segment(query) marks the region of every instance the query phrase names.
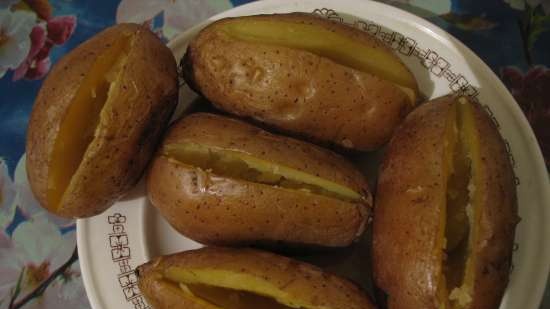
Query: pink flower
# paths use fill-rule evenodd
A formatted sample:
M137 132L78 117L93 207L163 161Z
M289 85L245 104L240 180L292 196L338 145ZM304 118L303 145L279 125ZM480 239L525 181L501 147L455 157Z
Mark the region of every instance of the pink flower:
M54 17L48 20L46 27L48 32L47 36L50 41L57 45L64 44L72 35L74 33L76 26L76 16L57 16L59 17Z
M30 35L31 43L31 47L25 59L14 72L13 79L15 81L23 78L32 80L44 78L51 66L51 61L49 58L49 53L53 45L60 45L65 43L71 36L74 32L76 25L76 16L60 16L54 17L48 20L45 27L41 24L35 26L32 30Z
M36 14L25 11L17 11L13 12L8 9L0 9L0 78L2 78L7 71L17 68L24 60L30 49L31 42L30 41L29 35L36 22Z
M27 72L32 68L34 69L36 66L36 62L35 57L42 49L45 45L47 37L45 29L40 25L35 25L30 34L31 43L31 47L25 59L14 72L13 79L15 81L27 76ZM44 74L48 71L44 72Z
M516 67L509 66L501 69L501 78L508 88L524 112L532 127L544 155L547 167L550 169L550 130L548 130L548 123L550 123L550 69L542 65L538 65L533 67L524 73Z
M31 80L35 80L43 78L47 73L49 70L51 66L51 61L49 57L47 57L47 58L39 60L37 60L31 63L31 65L26 72L25 77L27 79Z

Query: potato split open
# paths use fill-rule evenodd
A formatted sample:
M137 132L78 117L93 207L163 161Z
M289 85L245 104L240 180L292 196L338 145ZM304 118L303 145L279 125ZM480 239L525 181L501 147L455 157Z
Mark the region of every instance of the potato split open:
M328 180L282 165L239 152L228 150L192 143L183 143L179 144L169 144L164 147L164 154L169 157L175 159L181 163L200 168L220 176L225 176L237 179L309 192L348 201L357 201L361 199L361 195L349 188Z
M113 46L103 52L97 59L80 85L74 97L60 126L53 149L48 182L48 205L53 211L57 209L64 193L69 184L72 177L80 164L88 146L95 136L96 128L100 121L100 114L109 99L109 91L112 84L116 83L122 72L121 68L125 63L132 39L129 35L115 42Z
M345 148L367 151L377 149L389 141L394 130L418 101L418 86L414 76L396 54L379 39L360 29L307 13L289 13L287 14L257 15L221 19L205 27L191 41L182 62L183 76L191 88L203 95L218 108L238 116L251 118L281 130L309 140L335 144Z
M185 292L207 301L224 309L246 309L267 308L271 309L296 308L308 308L312 307L304 304L297 303L289 299L285 292L279 289L265 280L248 274L244 274L225 270L209 269L196 269L188 270L183 268L173 267L169 267L164 271L164 275L167 281L178 285Z
M482 106L463 97L449 95L425 103L409 114L392 139L386 151L378 181L373 228L373 269L376 284L388 294L388 309L416 308L445 309L498 308L508 281L517 215L517 204L513 172L502 137Z
M42 85L34 103L27 131L26 148L26 161L29 183L34 194L42 207L59 216L70 218L81 218L96 215L108 208L139 180L177 104L178 88L177 64L171 51L159 38L146 27L135 24L121 23L105 29L69 52L55 64Z
M182 289L187 288L193 295L203 299L221 308L228 309L254 309L258 308L267 309L278 309L291 308L278 302L272 298L248 292L204 285L198 285L193 284L189 285L182 285Z
M368 73L375 75L399 85L401 89L406 92L413 105L416 101L416 92L417 84L413 76L403 64L385 50L374 47L354 38L329 29L306 23L300 23L274 19L266 20L235 18L218 26L221 31L237 39L249 42L275 45L304 50L329 59L337 63Z
M363 233L367 224L372 200L365 177L349 162L335 153L312 144L280 135L276 135L239 120L214 114L196 113L183 118L174 124L168 132L157 156L152 162L147 181L148 196L150 201L176 230L195 241L212 245L248 245L252 244L274 246L340 247L349 245Z
M469 103L463 99L453 106L453 110L449 113L454 117L449 123L451 133L447 137L445 155L449 156L447 170L447 185L445 209L445 253L443 257L445 282L442 286L442 292L450 303L444 308L464 308L472 302L472 283L471 269L474 255L470 254L473 248L473 240L475 236L474 221L477 206L474 200L475 192L475 180L473 176L471 148L476 147L472 144L479 142L470 135L473 130L472 113Z
M156 309L194 308L199 309L282 309L298 308L305 309L370 309L375 308L365 294L351 282L306 263L263 251L241 248L204 247L200 249L180 252L170 255L158 257L138 267L138 285L148 302Z

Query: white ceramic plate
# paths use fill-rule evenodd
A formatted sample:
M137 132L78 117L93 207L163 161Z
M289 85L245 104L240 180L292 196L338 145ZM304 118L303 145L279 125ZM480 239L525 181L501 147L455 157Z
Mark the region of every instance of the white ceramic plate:
M500 309L536 309L542 297L550 264L550 246L548 239L550 232L550 186L542 156L533 133L517 104L500 81L484 63L466 47L450 35L426 21L404 11L376 2L353 0L338 1L322 0L290 1L272 0L253 3L235 8L220 14L184 33L168 44L178 59L183 55L189 39L207 23L224 17L265 13L278 13L298 11L316 12L326 17L349 23L375 35L392 47L414 73L424 94L434 98L452 91L461 91L482 103L494 118L509 147L516 173L520 215L523 219L517 228L516 241L518 248L514 255L514 269ZM138 265L155 256L199 247L200 245L176 233L157 213L148 203L142 186L138 186L128 197L101 215L77 222L78 246L82 271L87 294L94 309L107 308L149 308L138 290L133 270ZM345 250L341 254L314 260L331 270L348 275L368 288L369 264L368 250ZM180 101L181 106L188 104L196 96L184 86ZM366 249L369 245L358 248Z

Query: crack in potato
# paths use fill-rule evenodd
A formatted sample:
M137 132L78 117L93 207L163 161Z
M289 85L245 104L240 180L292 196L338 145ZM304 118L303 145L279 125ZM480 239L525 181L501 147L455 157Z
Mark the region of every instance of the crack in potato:
M476 165L475 149L478 142L474 137L474 124L470 104L465 98L460 98L453 108L450 127L453 128L447 132L447 145L445 153L447 166L447 180L446 203L445 207L443 269L444 282L439 282L442 286L445 308L458 309L467 308L473 299L473 272L474 254L471 254L476 233L475 229L476 225L475 176Z
M345 201L358 201L363 198L360 194L349 188L328 180L291 168L254 157L244 153L191 143L180 143L166 145L163 150L164 155L185 164L211 172L221 176L258 183L282 187L290 189L301 190L316 194L330 197Z
M223 288L201 284L191 284L185 285L180 282L180 286L183 290L184 287L194 296L213 304L216 308L231 309L254 309L258 308L267 309L286 309L291 308L278 302L273 298L248 292L246 291Z
M285 291L262 279L246 274L231 272L222 270L208 269L195 269L191 270L178 267L169 267L164 271L163 276L164 280L179 287L181 291L201 303L206 303L208 307L220 309L253 309L257 308L274 309L304 308L311 307L304 304L298 304L291 300Z
M236 39L248 42L281 46L295 49L304 50L329 59L339 64L372 74L391 82L405 93L413 104L416 102L416 81L407 68L384 49L378 48L372 44L367 44L318 25L278 20L261 20L257 18L240 18L227 21L217 26L225 34Z
M98 56L88 73L84 78L71 102L66 114L61 122L52 152L49 168L47 198L49 207L54 211L58 208L73 176L76 172L85 154L88 147L95 138L95 131L99 124L101 111L108 101L111 90L116 83L130 48L131 42L131 36L117 41L103 53Z

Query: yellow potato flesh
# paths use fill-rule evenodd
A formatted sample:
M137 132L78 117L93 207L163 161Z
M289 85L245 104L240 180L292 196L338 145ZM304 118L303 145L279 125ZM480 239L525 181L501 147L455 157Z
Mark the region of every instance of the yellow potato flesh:
M167 144L164 149L164 154L169 157L173 158L182 163L206 170L210 170L217 175L253 182L283 187L284 188L307 191L312 193L331 197L346 201L357 201L361 199L361 195L349 188L328 180L288 167L251 156L240 152L210 147L193 143Z
M476 155L479 143L478 139L474 132L475 128L470 103L457 103L453 112L455 116L453 128L457 128L447 138L448 145L447 150L447 188L445 214L445 256L443 262L443 270L444 282L440 282L444 287L445 306L443 308L459 309L467 307L472 298L474 254L471 254L476 233L476 214L479 203L476 199L476 171L479 161ZM458 102L465 102L462 98Z
M220 308L227 309L256 309L260 308L265 309L286 309L291 308L277 302L271 298L255 294L248 292L210 286L206 285L197 284L193 285L186 285L187 289L195 296L200 298Z
M317 309L317 307L305 304L290 298L288 294L264 279L249 274L216 269L185 269L178 267L168 267L163 274L164 278L169 282L179 285L183 292L190 293L201 301L205 301L215 306L212 308L235 309L254 309L259 308L274 309L297 308L306 308Z
M219 26L224 33L239 40L256 43L269 44L308 51L317 55L330 59L335 62L365 72L370 73L395 84L407 94L413 104L416 100L416 81L413 75L407 70L405 66L386 51L380 48L375 48L370 45L364 44L335 31L331 31L319 26L285 21L235 19Z
M117 73L128 52L130 44L130 38L125 38L118 41L99 56L88 73L84 78L69 106L60 126L55 142L51 156L48 179L48 207L55 211L58 207L64 193L81 162L88 146L93 140L95 131L100 119L100 113L108 99L111 84L115 81Z

